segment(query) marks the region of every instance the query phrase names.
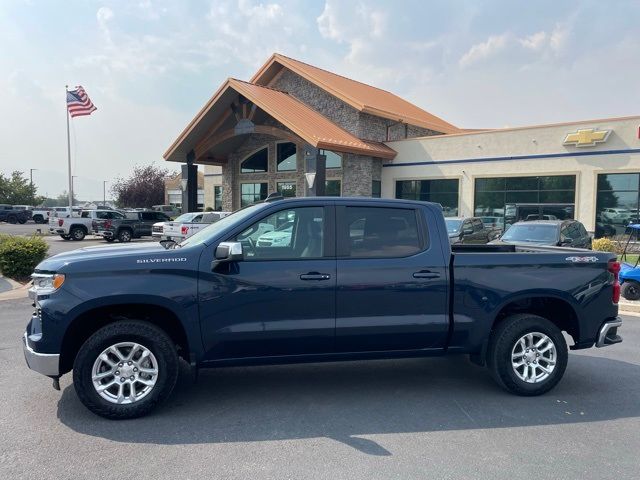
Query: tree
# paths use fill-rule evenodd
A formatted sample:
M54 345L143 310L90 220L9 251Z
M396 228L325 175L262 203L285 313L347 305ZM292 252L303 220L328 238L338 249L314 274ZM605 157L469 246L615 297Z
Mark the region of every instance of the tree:
M128 178L117 178L111 190L117 205L122 208L133 207L143 207L148 208L152 206L164 203L164 179L169 171L162 169L152 164L146 166L138 166L134 167L133 174Z
M10 176L6 176L0 172L0 203L16 205L38 205L44 198L36 195L37 188L30 183L29 179L25 178L23 172L18 171L14 171Z

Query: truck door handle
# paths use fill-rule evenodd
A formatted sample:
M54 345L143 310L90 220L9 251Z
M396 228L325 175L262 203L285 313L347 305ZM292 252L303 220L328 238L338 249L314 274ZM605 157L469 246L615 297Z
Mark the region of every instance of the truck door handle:
M328 274L321 273L315 272L308 272L310 273L302 274L301 274L299 279L308 281L313 280L328 280L332 277Z
M436 272L432 272L427 270L423 270L418 272L413 273L413 277L419 279L435 279L440 277L440 274Z

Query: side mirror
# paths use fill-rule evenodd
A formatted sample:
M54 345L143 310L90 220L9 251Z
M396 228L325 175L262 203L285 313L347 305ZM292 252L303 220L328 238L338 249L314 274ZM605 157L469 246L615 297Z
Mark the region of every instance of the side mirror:
M221 242L217 247L215 251L215 259L212 263L212 268L218 264L223 262L227 262L240 261L244 259L242 244L239 242Z

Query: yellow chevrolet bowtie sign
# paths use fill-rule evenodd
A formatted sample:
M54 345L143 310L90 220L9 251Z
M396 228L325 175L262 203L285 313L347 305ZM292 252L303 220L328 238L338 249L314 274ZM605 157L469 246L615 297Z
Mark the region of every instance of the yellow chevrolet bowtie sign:
M589 129L578 129L577 132L567 134L563 143L565 145L572 145L578 147L585 147L594 146L598 143L606 142L611 131L609 130L596 130L591 128Z

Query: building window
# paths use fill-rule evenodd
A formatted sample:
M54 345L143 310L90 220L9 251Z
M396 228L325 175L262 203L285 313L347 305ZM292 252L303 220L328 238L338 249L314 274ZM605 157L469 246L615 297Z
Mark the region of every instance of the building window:
M241 207L244 207L260 201L266 199L267 195L267 183L242 183L241 186Z
M609 237L624 233L629 223L638 223L640 216L639 208L640 174L636 173L626 174L598 174L597 183L595 230L596 239L604 236Z
M241 173L253 173L268 172L268 148L264 147L250 155L241 162Z
M381 198L381 181L379 180L373 180L372 183L372 197L375 198Z
M214 186L214 211L222 211L222 186Z
M277 182L277 191L284 197L296 197L296 182Z
M396 181L396 198L401 199L424 201L439 203L443 209L444 216L457 216L459 209L458 203L459 195L459 179L437 179L435 180L412 180Z
M297 168L297 152L296 145L291 142L287 142L283 143L277 143L277 171L295 171Z
M327 169L331 169L342 168L342 156L335 152L327 150L320 150L319 152L321 155L325 155L326 159L325 165Z
M325 196L340 196L341 194L341 181L339 180L326 180L325 185Z
M559 218L564 217L573 218L573 207L575 203L575 191L576 177L572 175L559 176L506 177L484 178L475 179L474 215L488 217L510 217L504 219L507 224L511 224L527 212L523 210L516 214L517 204L557 204L558 208L552 212L544 210L543 214L553 215ZM540 215L538 207L532 207L535 211L531 211L533 215ZM566 209L567 215L562 214Z

